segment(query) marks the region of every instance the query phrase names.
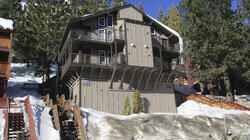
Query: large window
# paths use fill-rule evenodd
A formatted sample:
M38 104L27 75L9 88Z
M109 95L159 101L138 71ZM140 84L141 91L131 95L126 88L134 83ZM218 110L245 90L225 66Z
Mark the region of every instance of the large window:
M108 15L106 22L107 22L107 26L110 27L114 26L113 25L113 16L111 14L109 17Z
M106 18L102 17L98 19L98 25L101 26L105 26L105 19Z

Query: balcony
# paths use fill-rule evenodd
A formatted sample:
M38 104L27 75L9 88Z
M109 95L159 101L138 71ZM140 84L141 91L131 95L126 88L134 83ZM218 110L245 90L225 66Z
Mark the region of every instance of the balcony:
M108 43L112 43L115 39L116 40L124 41L124 31L122 30L116 30L112 28L108 29L104 29L94 30L74 29L71 29L68 35L68 39L70 37L75 38L81 40L92 41Z

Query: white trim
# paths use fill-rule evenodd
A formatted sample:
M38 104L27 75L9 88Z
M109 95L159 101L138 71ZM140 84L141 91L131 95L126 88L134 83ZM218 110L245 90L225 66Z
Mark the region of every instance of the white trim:
M113 27L113 20L113 15L110 15L106 17L106 23L107 27ZM111 20L112 18L112 26L108 26L108 18L111 17L112 17Z
M111 40L107 40L105 41L110 42L114 40L114 31L112 30L106 30L106 38L109 39L108 33L111 32L112 34L111 33L112 37L111 35Z
M105 17L101 17L99 18L98 19L98 26L102 26L105 27L106 23L105 25L106 22ZM100 25L99 22L100 19L104 19L104 25Z

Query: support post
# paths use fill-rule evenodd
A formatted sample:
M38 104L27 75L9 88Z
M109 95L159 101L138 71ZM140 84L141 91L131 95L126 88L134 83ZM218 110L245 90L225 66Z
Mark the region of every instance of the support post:
M102 66L101 71L99 75L99 79L101 79L103 71L103 67Z
M127 71L127 67L125 67L124 72L122 76L121 82L119 88L120 89L124 88L122 86L122 85L124 78L125 75Z
M143 68L143 71L138 83L136 89L138 89L138 87L139 87L144 74L145 70L145 68Z
M117 68L115 67L112 74L111 79L111 80L109 88L112 89L113 89L113 82L115 73Z
M144 90L147 88L149 81L153 72L153 67L150 72L150 74L147 80L146 84L144 88Z
M133 74L131 78L131 80L129 84L128 90L131 89L131 85L133 81L137 68L135 66Z
M153 88L154 91L155 89L161 75L162 71L162 69L161 69L158 76L155 84Z
M94 67L91 67L90 78L92 78L93 71Z

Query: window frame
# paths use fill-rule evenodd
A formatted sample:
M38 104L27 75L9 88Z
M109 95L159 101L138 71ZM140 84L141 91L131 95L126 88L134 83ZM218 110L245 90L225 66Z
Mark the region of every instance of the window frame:
M98 18L98 26L106 27L104 26L106 25L105 22L106 23L105 18L106 17L102 17ZM99 20L102 20L100 19L104 19L104 24L105 25L100 24Z
M113 26L113 15L108 15L106 18L106 23L107 27L114 27ZM112 25L110 26L108 24L108 18L111 17L112 23Z

